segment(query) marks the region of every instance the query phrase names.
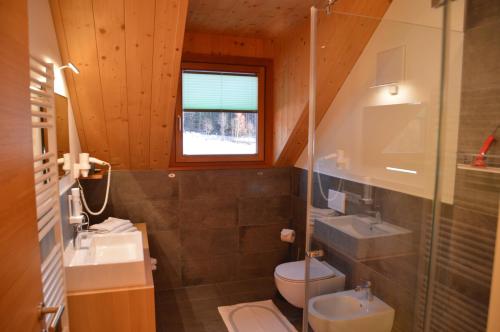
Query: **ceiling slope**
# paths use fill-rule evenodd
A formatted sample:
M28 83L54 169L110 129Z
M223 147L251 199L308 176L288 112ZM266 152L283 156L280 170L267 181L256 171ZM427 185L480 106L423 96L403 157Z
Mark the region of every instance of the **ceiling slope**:
M335 13L330 16L320 13L318 25L318 47L317 60L317 99L316 126L319 124L371 37L390 4L391 0L354 0L344 1L340 0L334 5ZM275 41L275 101L274 105L275 119L274 146L276 166L293 166L307 144L308 122L309 30L309 23L306 22Z
M69 71L65 73L82 149L101 159L110 161L114 168L133 169L167 168L170 157L170 148L173 126L173 117L188 4L186 0L63 0L50 0L53 18L62 58L64 62L72 61L80 70L80 75L75 75Z

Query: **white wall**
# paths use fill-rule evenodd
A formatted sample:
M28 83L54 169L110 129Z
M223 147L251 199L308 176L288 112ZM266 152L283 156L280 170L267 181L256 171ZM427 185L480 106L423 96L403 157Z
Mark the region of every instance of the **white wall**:
M441 61L442 9L431 9L430 1L394 0L317 129L315 153L316 158L315 169L323 173L423 197L431 198L434 188ZM444 201L452 201L455 169L455 155L457 142L462 56L464 0L459 0L454 5L451 26L453 30L451 34L449 65L449 84L447 88L447 107L445 111L446 126L443 165ZM389 94L388 87L374 87L377 53L404 45L406 49L404 80L398 85L399 93L394 96ZM348 169L338 169L333 161L317 161L321 157L332 153L341 148L350 161ZM390 171L385 167L394 167L415 170L417 175ZM307 168L307 148L297 162L296 167ZM321 47L318 51L321 58ZM329 19L337 18L333 15Z
M62 65L55 31L50 8L48 0L28 0L29 29L29 46L31 54L48 62L54 63L57 68ZM70 151L75 161L77 156L81 151L80 144L71 106L71 102L63 73L56 69L55 72L55 92L68 98L68 105L69 137ZM60 179L59 186L59 194L64 193L67 189L73 185L74 181L71 176L67 175Z

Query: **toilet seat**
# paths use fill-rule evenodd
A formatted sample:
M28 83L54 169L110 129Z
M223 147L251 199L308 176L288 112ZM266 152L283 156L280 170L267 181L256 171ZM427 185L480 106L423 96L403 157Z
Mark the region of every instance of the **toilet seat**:
M298 261L296 262L291 262L278 265L275 269L274 275L277 288L281 295L292 305L299 308L303 308L305 303L305 288L306 284L305 279L305 261ZM345 283L345 275L341 272L326 262L321 262L313 257L310 262L310 279L308 280L309 288L309 296L315 296L340 291L344 289Z
M298 261L281 264L275 268L275 273L276 277L278 277L289 282L301 283L305 283L305 261L301 260L303 261ZM310 264L310 270L309 281L316 281L331 278L336 276L334 271L330 268L321 262L316 259L311 259Z

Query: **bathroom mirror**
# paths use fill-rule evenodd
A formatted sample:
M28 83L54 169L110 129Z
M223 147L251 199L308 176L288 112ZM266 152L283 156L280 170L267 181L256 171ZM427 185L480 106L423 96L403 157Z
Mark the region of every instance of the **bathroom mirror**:
M57 142L58 158L62 158L64 154L70 152L69 145L69 132L68 109L68 99L60 94L55 94L56 123L57 135ZM63 177L65 173L62 169L62 165L59 165L59 177Z

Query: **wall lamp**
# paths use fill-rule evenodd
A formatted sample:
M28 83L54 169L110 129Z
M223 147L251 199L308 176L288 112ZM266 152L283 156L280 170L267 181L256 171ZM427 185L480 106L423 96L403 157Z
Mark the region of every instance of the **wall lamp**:
M67 63L69 64L59 67L60 70L68 68L72 70L75 74L79 74L80 72L78 68L72 63L70 62Z

